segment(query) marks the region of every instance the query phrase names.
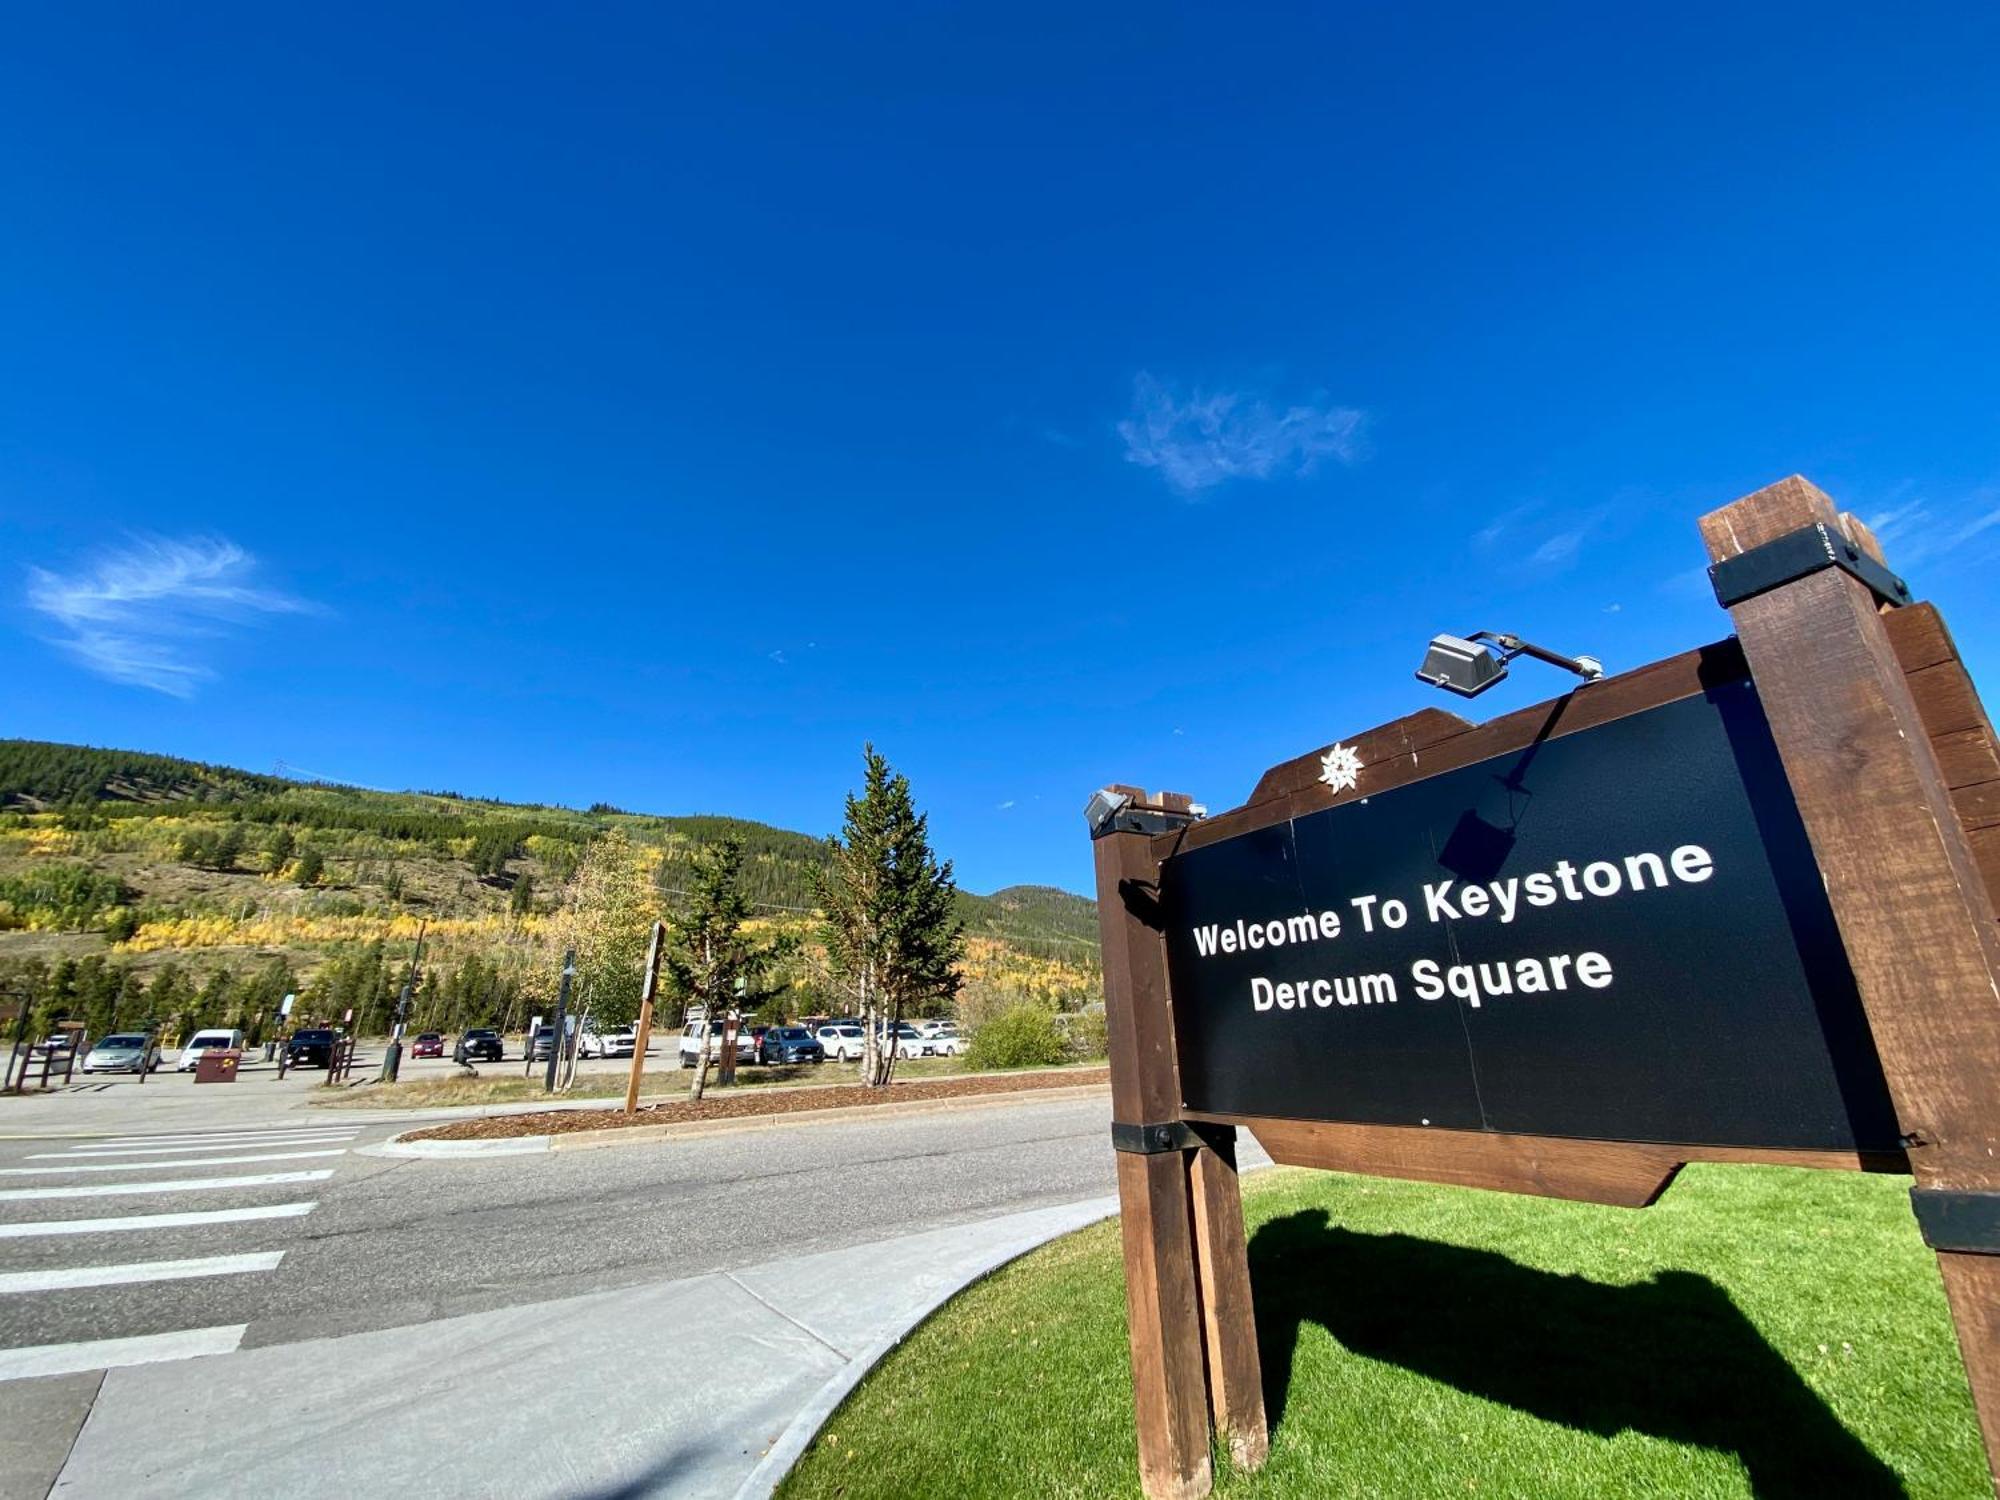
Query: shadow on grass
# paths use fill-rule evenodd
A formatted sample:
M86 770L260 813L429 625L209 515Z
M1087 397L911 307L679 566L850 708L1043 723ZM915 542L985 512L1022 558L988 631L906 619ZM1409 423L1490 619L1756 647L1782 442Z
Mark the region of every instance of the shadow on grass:
M1261 1225L1248 1245L1269 1413L1274 1426L1283 1418L1300 1326L1316 1322L1354 1353L1397 1365L1545 1420L1606 1437L1626 1429L1738 1455L1760 1500L1837 1495L1868 1500L1905 1494L1896 1474L1850 1433L1715 1283L1695 1273L1665 1272L1637 1285L1613 1286L1522 1266L1502 1255L1395 1234L1373 1235L1338 1229L1316 1208Z

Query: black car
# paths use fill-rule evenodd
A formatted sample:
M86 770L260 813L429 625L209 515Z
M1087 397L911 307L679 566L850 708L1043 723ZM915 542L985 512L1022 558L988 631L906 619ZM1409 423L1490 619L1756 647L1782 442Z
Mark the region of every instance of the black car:
M296 1031L286 1045L287 1065L291 1067L329 1067L337 1037L335 1030L324 1028Z
M769 1027L758 1041L757 1060L764 1065L774 1065L824 1062L824 1049L811 1032L801 1026Z
M460 1061L503 1061L503 1043L498 1032L492 1029L480 1028L465 1031L459 1039L454 1050L454 1057Z

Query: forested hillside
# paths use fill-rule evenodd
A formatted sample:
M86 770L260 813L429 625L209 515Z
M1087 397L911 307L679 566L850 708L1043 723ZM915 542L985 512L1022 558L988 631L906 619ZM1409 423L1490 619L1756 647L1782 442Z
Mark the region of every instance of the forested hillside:
M444 792L385 793L294 780L162 756L21 740L0 740L0 998L12 991L48 1013L66 1009L93 1024L252 1024L292 991L306 1013L336 1019L352 1006L358 1027L377 1029L402 982L418 930L426 932L415 1017L423 1026L519 1025L552 991L565 924L576 921L580 868L614 850L647 920L681 898L689 858L702 846L733 837L745 847L744 886L763 920L803 939L783 1010L840 1009L840 997L811 941L813 872L827 858L823 840L741 819L513 804ZM1094 902L1056 889L1015 886L989 896L959 896L968 935L964 1005L973 1013L1022 997L1069 1009L1097 999L1099 983Z

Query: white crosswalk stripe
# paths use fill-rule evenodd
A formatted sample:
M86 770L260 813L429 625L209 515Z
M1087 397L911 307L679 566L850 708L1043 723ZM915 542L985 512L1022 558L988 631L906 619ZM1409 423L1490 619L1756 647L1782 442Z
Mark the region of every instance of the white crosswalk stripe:
M251 1273L276 1269L285 1252L275 1251L175 1260L53 1268L24 1272L0 1273L0 1295L7 1295Z
M73 1149L109 1149L128 1146L141 1146L248 1143L264 1138L285 1139L328 1133L358 1134L363 1127L359 1125L325 1124L308 1127L276 1127L217 1132L176 1133L145 1136L89 1137Z
M239 1150L250 1147L329 1144L350 1141L355 1138L352 1132L343 1134L328 1134L222 1142L179 1143L162 1146L104 1146L74 1147L66 1152L32 1153L25 1159L32 1160L126 1157Z
M42 1237L99 1233L134 1232L299 1217L311 1212L317 1205L312 1202L295 1202L268 1206L173 1213L134 1214L103 1218L32 1221L16 1224L0 1224L0 1239Z
M195 1290L184 1306L224 1315L261 1305L261 1299L245 1301L249 1285L278 1273L288 1250L264 1247L319 1208L316 1200L300 1196L278 1204L230 1199L278 1187L326 1183L368 1127L360 1122L318 1121L47 1140L41 1150L22 1145L0 1175L0 1304L20 1310L17 1339L32 1329L40 1338L168 1322L183 1304L166 1291L148 1302L146 1288L166 1282L220 1278L214 1291ZM248 1328L246 1323L0 1348L0 1381L218 1355L237 1350ZM173 1212L158 1204L133 1205L145 1211L119 1213L117 1200L158 1194L192 1194L214 1205ZM93 1235L110 1235L137 1252L120 1260L90 1251ZM124 1302L64 1297L67 1292L134 1287ZM72 1199L77 1217L38 1217L39 1206L58 1216ZM81 1200L109 1200L93 1213ZM242 1290L228 1289L237 1278L248 1278Z
M131 1337L0 1349L0 1381L6 1381L216 1355L235 1351L248 1328L245 1324Z
M221 1177L138 1182L0 1189L0 1202L146 1194L165 1192L232 1189L324 1180L332 1176L332 1168Z
M345 1155L346 1151L342 1148L203 1158L179 1158L161 1161L129 1162L92 1162L43 1167L0 1169L0 1176L48 1175L69 1173L156 1170L189 1167L207 1168L222 1165L294 1160Z

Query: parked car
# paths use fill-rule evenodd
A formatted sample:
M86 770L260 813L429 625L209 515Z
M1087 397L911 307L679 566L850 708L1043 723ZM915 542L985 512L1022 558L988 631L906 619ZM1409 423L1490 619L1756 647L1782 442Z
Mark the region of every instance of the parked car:
M834 1022L820 1027L815 1036L822 1048L824 1057L842 1061L853 1061L862 1058L865 1044L864 1032L858 1023Z
M766 1029L758 1043L757 1060L765 1065L784 1065L825 1061L825 1049L811 1032L800 1026L780 1026Z
M606 1041L593 1031L586 1030L579 1034L572 1031L571 1036L575 1038L576 1056L585 1059L609 1056ZM547 1061L554 1043L555 1033L554 1025L544 1025L537 1028L529 1044L529 1061Z
M897 1024L894 1030L894 1046L896 1056L907 1059L932 1054L934 1049L930 1041L919 1033L914 1026L907 1022ZM886 1039L888 1028L883 1028Z
M604 1055L608 1057L630 1057L634 1054L637 1044L637 1028L629 1026L603 1036Z
M329 1067L338 1035L332 1028L308 1028L294 1033L286 1045L287 1064L291 1067Z
M933 1054L941 1056L957 1056L964 1052L969 1044L968 1040L960 1035L955 1024L947 1022L928 1034Z
M410 1054L412 1058L442 1058L444 1054L443 1038L441 1034L436 1032L425 1032L417 1036L412 1043Z
M701 1040L702 1022L698 1020L685 1024L678 1045L680 1065L685 1069L693 1069L702 1051ZM755 1043L748 1028L740 1028L736 1037L737 1064L751 1064L757 1061ZM720 1020L713 1025L708 1038L708 1057L712 1063L721 1056L724 1028Z
M502 1039L497 1031L489 1028L473 1028L462 1033L454 1050L455 1059L461 1061L503 1061L504 1049Z
M81 1070L87 1074L95 1072L137 1072L158 1070L161 1060L158 1046L147 1035L139 1033L118 1033L104 1036L88 1051L81 1063Z
M242 1049L244 1035L240 1030L213 1028L197 1030L181 1048L176 1066L178 1071L193 1071L196 1067L202 1052L213 1049Z

